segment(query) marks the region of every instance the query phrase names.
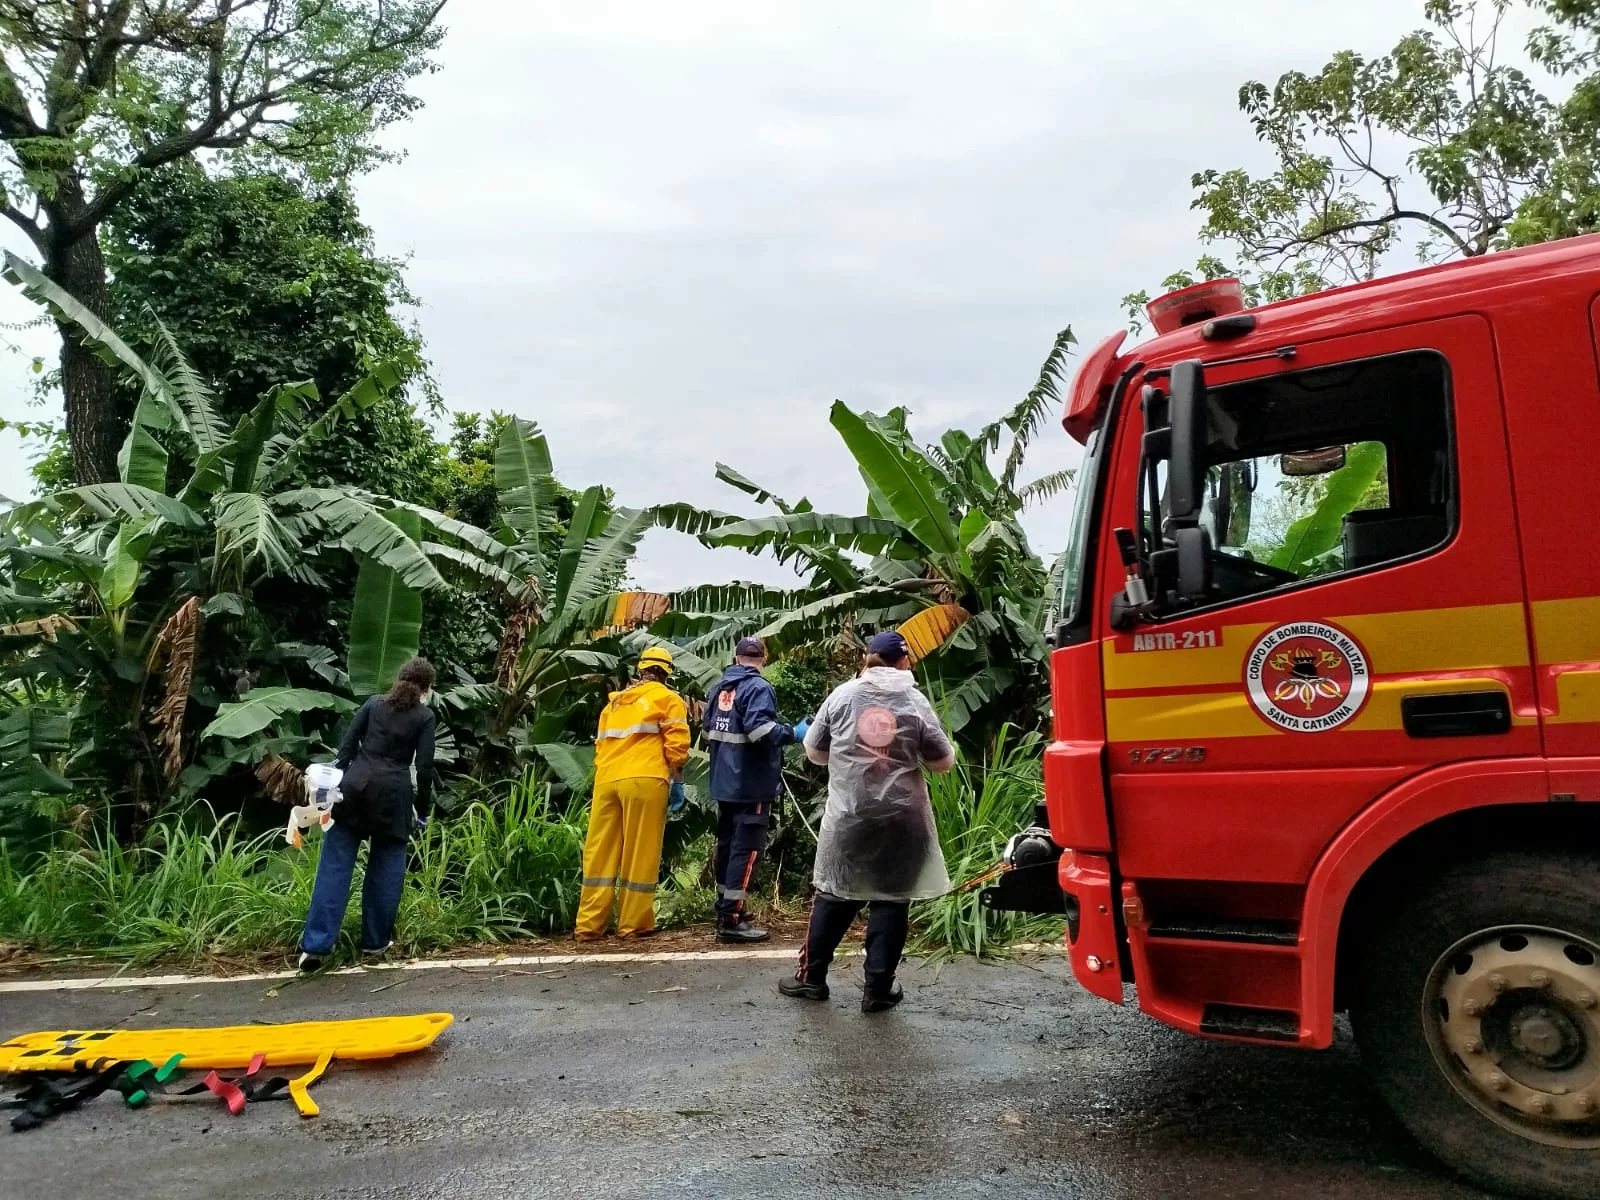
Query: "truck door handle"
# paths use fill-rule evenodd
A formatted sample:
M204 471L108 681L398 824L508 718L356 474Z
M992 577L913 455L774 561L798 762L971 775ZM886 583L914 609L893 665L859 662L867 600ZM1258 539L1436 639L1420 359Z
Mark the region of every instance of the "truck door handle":
M1484 736L1508 733L1512 726L1508 695L1500 691L1477 691L1406 696L1401 699L1402 724L1407 735L1418 738Z

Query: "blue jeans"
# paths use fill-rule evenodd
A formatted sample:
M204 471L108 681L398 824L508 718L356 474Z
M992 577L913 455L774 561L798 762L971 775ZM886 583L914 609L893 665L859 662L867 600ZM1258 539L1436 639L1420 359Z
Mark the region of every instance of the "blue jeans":
M344 919L357 852L363 837L337 822L323 835L313 893L300 946L308 955L325 956L333 951ZM385 948L391 941L402 891L408 851L408 841L379 835L371 837L363 886L361 949L375 951Z

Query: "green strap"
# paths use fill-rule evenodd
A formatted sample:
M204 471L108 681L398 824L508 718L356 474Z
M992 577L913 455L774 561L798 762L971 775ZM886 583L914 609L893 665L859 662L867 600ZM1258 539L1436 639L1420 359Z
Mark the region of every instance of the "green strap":
M157 1068L148 1060L140 1060L128 1068L125 1074L129 1082L135 1082L148 1074L157 1086L164 1084L177 1072L184 1056L181 1052L171 1056L161 1067ZM129 1106L136 1107L150 1100L150 1092L145 1088L138 1088L126 1093L126 1100Z
M148 1060L139 1060L129 1066L124 1073L126 1079L130 1082L136 1082L145 1075L155 1070L154 1064ZM147 1101L149 1097L148 1093L143 1087L125 1093L126 1102L129 1106L135 1107Z
M183 1053L176 1053L170 1057L165 1064L156 1071L155 1080L161 1083L165 1083L177 1068L184 1058Z

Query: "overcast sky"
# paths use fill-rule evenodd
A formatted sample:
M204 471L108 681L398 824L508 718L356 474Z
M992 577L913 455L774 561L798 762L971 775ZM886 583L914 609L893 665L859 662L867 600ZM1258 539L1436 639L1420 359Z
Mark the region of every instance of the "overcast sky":
M359 182L359 197L382 253L406 256L435 375L452 409L506 411L537 420L549 436L559 476L570 485L609 484L629 506L679 499L744 512L750 503L712 478L719 459L792 499L807 496L822 510L862 512L864 491L826 413L835 397L857 408L910 407L918 434L981 424L1026 393L1057 330L1070 323L1086 348L1124 323L1118 298L1193 262L1198 250L1188 177L1199 168L1265 164L1235 99L1240 82L1318 66L1338 47L1380 53L1421 20L1422 0L1260 0L1250 5L1141 0L1134 3L839 3L451 0L441 72L419 83L427 107L391 138L408 157ZM757 560L658 531L646 542L634 579L659 589L724 578L782 578ZM56 353L47 332L4 333L23 353L0 356L0 417L44 416L25 403L28 353ZM1052 423L1029 461L1029 476L1075 462L1077 447ZM1066 511L1061 500L1030 515L1029 534L1046 555L1061 547ZM0 431L0 494L18 495L25 461L15 432ZM30 316L26 302L0 295L0 322Z

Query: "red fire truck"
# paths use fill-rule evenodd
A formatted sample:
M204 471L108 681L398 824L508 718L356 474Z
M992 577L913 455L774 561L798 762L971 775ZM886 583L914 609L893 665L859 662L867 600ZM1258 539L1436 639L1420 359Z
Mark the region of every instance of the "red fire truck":
M1331 1044L1337 1012L1349 1011L1361 1054L1401 1122L1445 1161L1496 1187L1537 1196L1600 1197L1600 534L1600 263L1600 238L1582 238L1430 269L1246 310L1236 281L1198 285L1151 303L1154 338L1129 351L1117 333L1087 355L1072 386L1064 427L1085 446L1052 659L1054 725L1040 826L1015 838L992 907L1066 910L1071 967L1085 988L1118 1004L1131 984L1141 1011L1199 1036L1318 1049Z

